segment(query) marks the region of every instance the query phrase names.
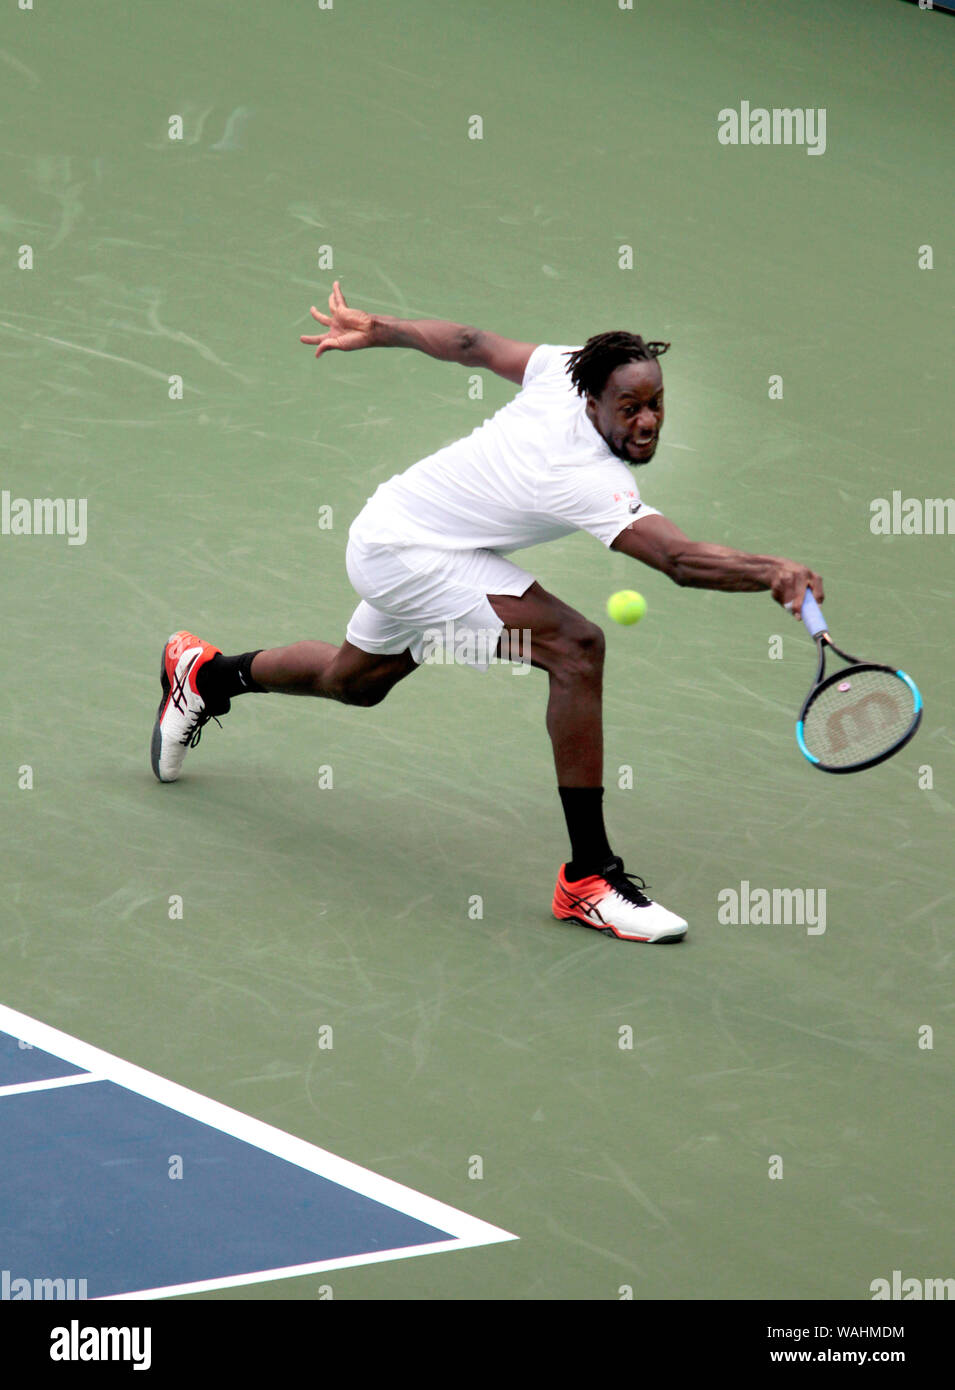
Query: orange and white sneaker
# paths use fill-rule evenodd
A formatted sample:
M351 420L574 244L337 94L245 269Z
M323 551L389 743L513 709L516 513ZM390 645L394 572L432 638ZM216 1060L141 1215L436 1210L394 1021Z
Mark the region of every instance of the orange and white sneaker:
M567 880L564 864L559 873L553 901L553 915L557 920L574 921L622 940L654 943L678 941L685 936L688 925L686 921L648 898L641 890L647 886L637 875L625 873L622 859L615 857L598 873L579 880Z
M178 779L186 752L198 744L202 729L209 719L228 712L228 705L213 712L208 709L198 690L197 675L203 665L219 653L219 649L186 631L178 631L169 638L164 649L161 668L162 694L152 735L150 753L153 772L160 782L172 782Z

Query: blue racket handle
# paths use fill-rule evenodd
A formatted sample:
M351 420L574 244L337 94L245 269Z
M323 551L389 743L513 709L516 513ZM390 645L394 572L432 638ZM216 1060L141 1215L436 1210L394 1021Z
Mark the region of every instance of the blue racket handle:
M801 611L801 618L809 633L814 638L829 630L827 624L811 589L807 589L803 601Z

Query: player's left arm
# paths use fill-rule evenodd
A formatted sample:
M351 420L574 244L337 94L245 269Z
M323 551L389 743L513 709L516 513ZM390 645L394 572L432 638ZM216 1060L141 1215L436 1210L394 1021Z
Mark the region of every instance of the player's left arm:
M528 361L536 345L512 340L487 330L443 320L403 320L376 314L373 318L372 345L411 347L443 361L449 361L462 365L487 369L521 386Z
M735 592L770 591L774 599L783 606L791 605L793 613L799 614L807 588L811 587L818 602L824 599L822 580L818 574L805 566L784 558L753 554L710 543L692 541L667 517L651 515L630 523L612 543L611 549L628 555L663 572L678 585Z
M301 335L302 344L316 347L316 358L331 349L350 351L375 347L413 348L441 361L486 368L521 386L528 360L537 345L512 340L486 330L445 320L406 320L356 309L347 305L339 283L335 280L329 302L329 314L323 313L313 306L310 315L330 330L323 335Z
M484 367L521 386L528 362L537 345L509 339L490 331L466 326L463 331L463 349L468 354L464 364Z

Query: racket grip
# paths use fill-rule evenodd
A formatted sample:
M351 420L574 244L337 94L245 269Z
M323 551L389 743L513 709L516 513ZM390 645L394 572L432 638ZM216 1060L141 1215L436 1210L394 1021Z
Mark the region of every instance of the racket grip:
M807 588L801 610L801 618L811 636L815 638L828 630L827 624L811 589Z

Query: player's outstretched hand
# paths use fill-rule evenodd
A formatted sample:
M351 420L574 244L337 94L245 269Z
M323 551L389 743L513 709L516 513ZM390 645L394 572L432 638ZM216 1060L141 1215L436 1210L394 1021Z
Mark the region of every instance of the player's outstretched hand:
M796 617L800 615L807 588L811 588L818 603L822 603L825 597L823 584L820 576L806 567L788 560L778 560L771 588L773 598L786 609L793 612Z
M302 336L300 341L304 344L318 347L314 356L319 357L325 350L332 349L350 351L372 346L373 340L373 319L370 314L347 306L338 281L334 281L329 301L330 316L323 314L313 306L310 310L312 317L330 329L328 333L316 336Z

